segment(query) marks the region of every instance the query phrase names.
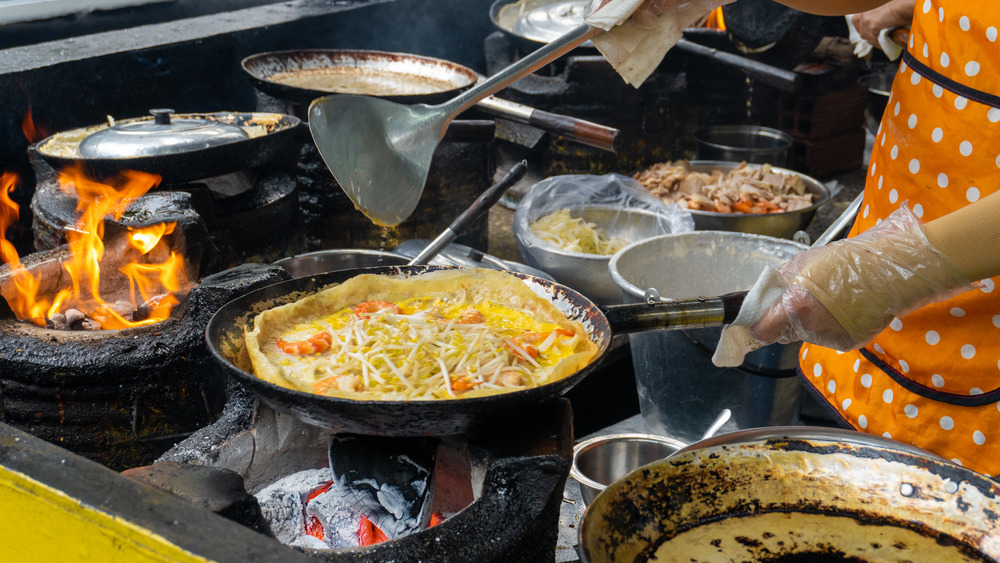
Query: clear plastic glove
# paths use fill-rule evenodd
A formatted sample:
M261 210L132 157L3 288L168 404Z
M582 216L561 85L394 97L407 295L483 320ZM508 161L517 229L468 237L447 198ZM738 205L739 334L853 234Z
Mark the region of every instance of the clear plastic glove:
M684 29L698 22L716 8L733 0L591 0L586 10L585 23L606 30L591 40L594 44L626 82L637 87L654 71L668 50L680 40Z
M724 328L713 361L718 366L733 367L741 364L746 354L767 344L804 341L841 350L856 349L870 342L896 317L901 317L928 304L946 299L973 287L969 279L951 261L928 242L919 220L905 204L877 226L853 238L801 252L777 270L767 267L749 293L734 323Z

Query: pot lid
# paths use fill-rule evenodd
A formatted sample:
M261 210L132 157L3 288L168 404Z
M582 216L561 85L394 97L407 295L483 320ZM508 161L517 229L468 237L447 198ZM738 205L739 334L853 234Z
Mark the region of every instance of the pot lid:
M240 126L207 119L193 118L173 118L174 109L153 109L149 112L153 119L142 119L119 125L113 125L90 135L80 142L79 151L82 156L92 158L123 158L184 153L248 139L248 134Z

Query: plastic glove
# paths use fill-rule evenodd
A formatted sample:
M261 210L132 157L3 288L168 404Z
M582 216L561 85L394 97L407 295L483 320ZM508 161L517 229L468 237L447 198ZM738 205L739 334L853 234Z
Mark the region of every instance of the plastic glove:
M717 7L735 0L591 0L586 10L585 23L606 30L591 40L594 44L626 82L637 87L654 71L668 50L680 40L684 29L699 21Z
M855 14L848 16L850 24L856 29L861 39L872 45L881 45L880 36L884 31L902 27L910 27L912 20L915 4L915 0L894 0L868 11Z
M928 242L919 220L905 204L877 226L853 238L801 252L777 270L767 267L749 293L734 323L724 328L713 361L717 366L733 367L741 364L745 354L767 344L805 341L841 350L856 349L870 342L896 317L901 317L928 304L946 299L973 287L967 276Z

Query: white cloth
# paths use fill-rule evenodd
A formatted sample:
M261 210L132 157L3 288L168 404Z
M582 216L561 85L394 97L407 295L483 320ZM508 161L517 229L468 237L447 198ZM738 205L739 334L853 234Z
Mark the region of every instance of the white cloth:
M852 15L845 16L849 34L849 39L854 48L854 53L857 57L862 58L868 55L872 49L872 45L862 38L855 28L851 19ZM891 39L890 33L893 29L887 28L880 31L878 38L879 46L889 60L894 61L900 57L904 48Z
M722 4L722 0L708 2L704 0L680 1L655 17L652 22L639 22L629 19L644 2L644 0L611 0L596 10L588 6L585 23L606 31L591 39L595 46L628 84L638 87L656 69L668 50L682 38L683 30L703 18L716 7ZM592 0L592 6L598 0Z

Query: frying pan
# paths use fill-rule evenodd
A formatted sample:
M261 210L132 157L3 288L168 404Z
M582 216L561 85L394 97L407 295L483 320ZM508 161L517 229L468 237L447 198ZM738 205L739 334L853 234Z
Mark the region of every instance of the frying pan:
M587 506L580 529L578 550L584 562L648 561L655 552L668 561L995 561L1000 555L1000 485L989 478L912 446L886 438L843 429L804 427L776 427L740 431L705 440L636 470L607 488Z
M269 163L280 157L295 154L303 141L303 121L293 116L270 113L217 112L205 114L176 114L174 118L202 119L242 126L261 124L265 126L266 134L212 147L166 154L116 158L76 156L65 156L52 150L59 138L74 139L77 145L87 136L108 128L108 124L95 125L55 134L40 141L34 145L38 153L49 165L58 170L79 164L90 177L100 179L115 175L123 170L134 170L161 175L163 184L177 184L258 167ZM116 124L123 125L152 120L152 116L118 120Z
M713 326L730 322L736 317L745 293L731 294L723 297L599 307L574 290L545 279L513 272L509 274L521 278L538 294L549 300L569 318L581 322L598 348L597 356L591 364L567 377L538 387L501 394L467 399L426 401L362 401L316 395L289 389L266 382L253 375L243 343L244 327L250 327L256 314L343 282L359 274L376 274L406 277L448 267L428 266L384 266L332 272L285 281L254 291L228 303L217 311L206 327L206 339L212 355L230 375L243 384L263 402L276 410L294 415L306 422L342 433L391 436L453 435L466 433L492 420L513 416L520 410L563 395L595 369L609 349L613 334L647 330L659 330Z
M710 59L740 69L759 82L787 91L796 91L800 86L801 80L795 72L701 44L686 38L681 38L674 47L690 54ZM546 35L536 35L544 27L523 31L515 29L516 23L501 13L506 6L516 3L509 0L495 0L490 9L490 18L495 27L511 38L524 50L533 50L548 39ZM537 2L532 5L540 12L561 10L568 14L573 13L577 23L582 23L583 13L582 6L586 4L586 0L554 0L550 2ZM590 41L576 49L585 52L597 53L596 49ZM557 23L563 25L571 25L568 18ZM570 8L575 8L575 12L567 12Z
M324 90L314 86L294 85L278 80L280 76L324 77L352 74L375 84L399 83L420 89L421 93L392 95L376 94L379 98L406 104L434 104L446 101L476 83L480 75L468 67L440 59L409 54L367 50L321 49L304 49L260 53L244 58L240 65L258 90L273 97L306 107L314 100L329 95L333 89ZM488 96L477 104L476 108L489 114L536 127L586 145L613 152L618 148L618 130L576 118L548 112L492 96Z

